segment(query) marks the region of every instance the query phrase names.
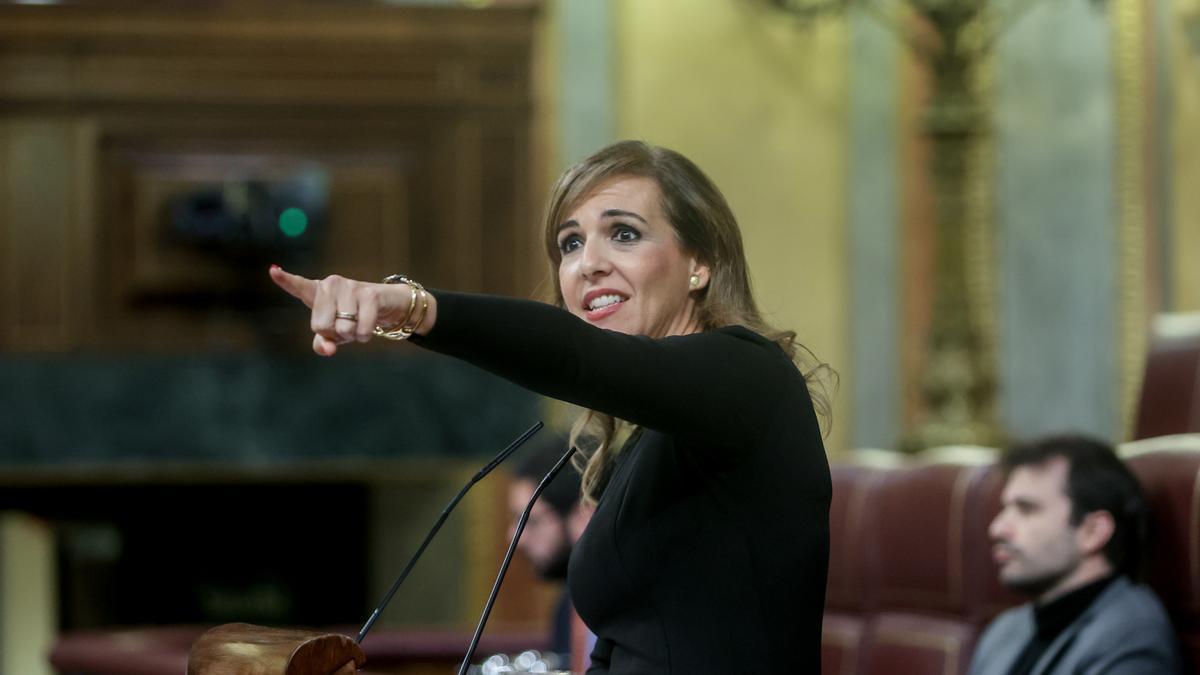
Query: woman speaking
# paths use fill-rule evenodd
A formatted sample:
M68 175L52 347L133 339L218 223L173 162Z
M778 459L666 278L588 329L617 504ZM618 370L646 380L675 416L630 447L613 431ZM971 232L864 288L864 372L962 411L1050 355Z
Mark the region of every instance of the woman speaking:
M597 637L590 674L819 673L821 626L828 560L828 511L832 487L816 411L827 412L822 371L791 333L765 324L753 298L739 227L723 195L690 160L671 150L627 140L604 149L567 170L556 185L546 212L544 237L555 284L557 307L537 302L428 289L400 274L374 284L332 276L313 281L272 267L271 279L310 308L314 352L331 357L344 345L382 335L463 359L531 390L585 407L571 437L583 456L583 497L597 506L570 559L568 585L577 612Z

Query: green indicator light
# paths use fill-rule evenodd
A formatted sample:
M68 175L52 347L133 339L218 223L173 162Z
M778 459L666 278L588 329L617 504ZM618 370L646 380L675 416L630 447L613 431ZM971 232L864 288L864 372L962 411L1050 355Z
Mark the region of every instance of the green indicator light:
M280 214L279 221L279 228L287 237L299 237L307 230L308 224L308 217L301 209L294 207L289 207Z

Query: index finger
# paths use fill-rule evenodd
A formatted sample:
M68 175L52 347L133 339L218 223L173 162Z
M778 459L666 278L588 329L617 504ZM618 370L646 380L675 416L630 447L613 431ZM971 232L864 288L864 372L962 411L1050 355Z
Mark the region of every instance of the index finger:
M272 265L269 271L270 276L273 282L285 291L305 304L310 309L313 305L317 288L317 282L298 275L292 274L285 271L277 265Z

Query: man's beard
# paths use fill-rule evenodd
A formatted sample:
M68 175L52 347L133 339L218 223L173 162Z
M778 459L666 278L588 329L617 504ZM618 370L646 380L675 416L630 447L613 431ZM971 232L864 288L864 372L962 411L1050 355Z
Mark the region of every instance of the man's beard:
M1074 571L1069 566L1062 569L1045 572L1036 575L1010 581L1002 580L1002 584L1007 588L1016 592L1036 599L1059 584L1064 579Z

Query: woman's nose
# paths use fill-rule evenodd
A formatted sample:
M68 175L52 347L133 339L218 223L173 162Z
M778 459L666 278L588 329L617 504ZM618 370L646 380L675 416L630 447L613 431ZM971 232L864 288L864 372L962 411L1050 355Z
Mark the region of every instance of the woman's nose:
M585 242L581 254L581 272L584 277L589 277L606 274L611 270L611 262L603 242L598 242L593 238Z

